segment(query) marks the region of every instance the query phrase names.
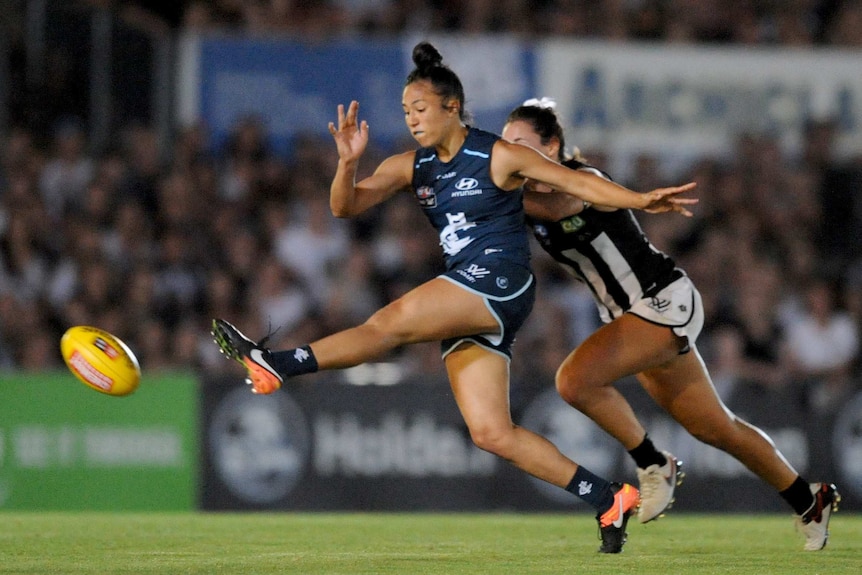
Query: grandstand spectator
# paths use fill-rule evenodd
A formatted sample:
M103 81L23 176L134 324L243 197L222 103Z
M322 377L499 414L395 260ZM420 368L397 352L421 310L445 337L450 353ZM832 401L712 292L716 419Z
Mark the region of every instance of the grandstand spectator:
M810 278L803 290L803 306L798 316L790 319L786 327L787 335L786 344L787 360L792 373L806 390L810 406L819 411L829 410L846 397L854 386L851 371L859 351L859 334L857 324L847 312L838 306L837 295L833 282L820 276Z
M40 173L39 189L50 216L57 221L65 212L81 202L86 188L94 174L94 162L86 153L86 137L82 127L78 121L69 119L61 122L54 131L54 150Z

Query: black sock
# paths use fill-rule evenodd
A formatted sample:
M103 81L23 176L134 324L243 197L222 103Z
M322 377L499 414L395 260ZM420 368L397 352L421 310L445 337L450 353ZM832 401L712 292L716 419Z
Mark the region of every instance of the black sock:
M799 475L794 482L786 489L778 493L796 512L800 516L804 514L814 503L814 497L807 482Z
M568 485L565 489L582 499L596 509L599 515L610 509L614 501L614 493L612 489L611 483L595 475L582 466L578 466L577 471Z
M290 377L314 372L318 371L318 363L309 345L285 351L275 351L271 352L273 365L280 374L286 377Z
M647 433L643 441L636 447L628 452L634 460L637 466L643 470L653 464L664 465L667 461L666 457L660 452L656 448Z

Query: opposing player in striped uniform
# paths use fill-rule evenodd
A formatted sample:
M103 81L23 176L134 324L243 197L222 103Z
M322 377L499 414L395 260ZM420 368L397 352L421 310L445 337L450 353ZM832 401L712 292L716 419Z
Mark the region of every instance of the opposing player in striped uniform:
M573 350L557 371L556 386L562 398L592 419L627 448L636 463L642 501L637 515L642 524L657 518L672 503L675 487L681 479L680 462L669 452L657 450L631 408L613 384L625 376L634 375L656 402L697 439L731 454L776 490L795 509L797 525L806 538L805 550L821 550L827 542L829 517L841 498L833 484L807 482L795 471L766 434L731 413L718 397L695 343L704 321L702 298L690 279L671 257L652 246L630 210L594 204L567 194L549 194L546 184L528 182L524 204L537 242L574 277L589 286L604 325ZM566 158L564 132L550 100L530 100L510 113L503 131L504 139L529 146L573 169L610 178L578 157Z

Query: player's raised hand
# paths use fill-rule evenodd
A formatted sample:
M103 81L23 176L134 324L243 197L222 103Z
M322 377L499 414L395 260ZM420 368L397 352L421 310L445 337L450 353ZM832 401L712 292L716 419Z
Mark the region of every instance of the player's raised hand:
M696 204L699 200L695 198L682 198L677 195L691 190L696 187L696 182L691 182L681 186L662 188L651 191L644 194L647 201L647 205L641 209L648 213L660 213L672 211L677 212L688 217L693 216L692 212L688 210L686 206Z
M343 104L339 104L337 108L338 119L337 125L331 121L328 125L329 130L335 140L339 157L344 161L356 161L365 151L368 141L368 126L366 121L358 122L359 103L355 100L350 103L346 113Z

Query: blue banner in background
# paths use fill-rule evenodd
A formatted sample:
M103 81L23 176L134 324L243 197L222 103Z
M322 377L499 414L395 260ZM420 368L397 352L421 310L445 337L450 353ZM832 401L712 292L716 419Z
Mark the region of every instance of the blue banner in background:
M443 56L443 63L453 69L461 79L465 92L465 109L472 117L471 123L476 127L495 133L500 133L508 113L527 99L548 94L537 94L535 54L531 45L513 37L501 36L468 36L443 35L430 37L420 36L407 36L402 39L404 66L412 69L412 50L417 43L423 40L431 42Z
M262 121L267 130L274 149L280 154L289 153L292 139L301 134L328 136L327 124L336 120L336 107L354 100L360 101L360 118L369 121L373 145L389 148L409 138L401 110L401 96L406 76L412 68L411 53L416 41L369 42L345 41L314 44L282 39L219 38L203 38L199 43L199 62L200 82L199 115L208 127L217 150L223 146L237 122L246 117L255 117ZM458 73L465 87L468 111L474 116L475 125L499 133L509 109L534 95L534 56L517 41L501 39L442 39L431 39L444 56L444 61Z
M336 120L337 104L347 104L355 98L361 104L361 115L373 128L373 135L383 143L403 134L403 124L400 113L401 88L405 75L399 46L393 43L385 44L346 42L312 45L281 39L204 39L200 46L201 93L200 102L202 118L210 128L213 141L217 147L224 143L234 125L244 117L254 116L261 120L268 130L273 148L282 153L288 151L292 138L301 133L327 134L328 122Z

